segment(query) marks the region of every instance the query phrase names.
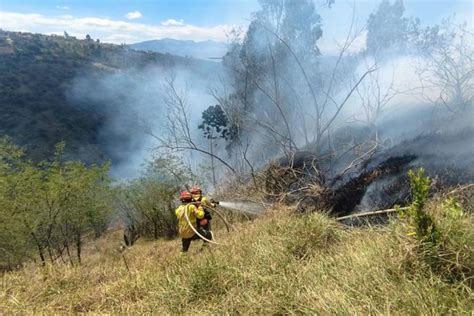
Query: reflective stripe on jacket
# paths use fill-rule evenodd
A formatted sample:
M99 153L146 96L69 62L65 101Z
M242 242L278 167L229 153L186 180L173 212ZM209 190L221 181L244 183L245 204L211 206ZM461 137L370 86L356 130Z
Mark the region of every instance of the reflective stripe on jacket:
M178 225L179 231L181 238L189 238L193 237L195 233L188 223L185 216L185 211L187 214L190 222L196 229L196 218L201 219L204 217L204 212L195 207L193 204L183 204L176 209L175 213L178 219Z

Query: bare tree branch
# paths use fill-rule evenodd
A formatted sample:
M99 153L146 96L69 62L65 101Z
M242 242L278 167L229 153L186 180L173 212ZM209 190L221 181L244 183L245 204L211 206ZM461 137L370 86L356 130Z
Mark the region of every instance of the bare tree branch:
M156 135L150 131L149 134L159 142L157 148L165 148L174 151L195 151L206 155L215 159L221 163L233 173L236 173L235 169L227 162L222 158L210 151L199 147L193 139L188 114L188 110L186 104L186 91L180 93L176 88L174 77L167 79L165 84L166 96L164 100L168 107L167 119L165 137Z

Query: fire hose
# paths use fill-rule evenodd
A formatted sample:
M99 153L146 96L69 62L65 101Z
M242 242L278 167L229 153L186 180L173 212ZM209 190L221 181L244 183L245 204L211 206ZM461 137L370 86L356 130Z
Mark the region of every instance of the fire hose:
M401 211L399 210L406 210L410 207L399 207L401 208L396 208L381 210L376 211L359 213L345 216L340 217L336 218L337 221L341 221L343 220L361 217L376 215L385 214Z
M188 224L197 236L198 236L205 241L216 245L223 245L207 238L200 233L198 231L191 222L188 215L187 211L184 212L185 218ZM215 208L206 206L206 209L210 209L222 219L226 226L227 231L230 232L230 225L222 214ZM213 234L211 230L210 232L213 239Z

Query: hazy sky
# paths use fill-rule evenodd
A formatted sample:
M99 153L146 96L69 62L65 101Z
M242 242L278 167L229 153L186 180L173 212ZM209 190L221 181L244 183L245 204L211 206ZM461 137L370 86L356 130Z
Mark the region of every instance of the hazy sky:
M226 41L226 34L235 26L247 27L251 13L259 9L258 0L87 0L0 0L0 28L7 30L54 34L62 34L65 30L71 35L81 38L88 34L105 42L122 43L130 43L153 39L166 38L204 40L208 39ZM380 1L372 0L359 1L337 0L332 8L321 7L319 11L323 17L324 29L324 37L320 45L329 49L344 37L355 5L358 26L362 28L368 16L377 6ZM466 21L473 27L474 1L466 0L405 0L406 16L418 16L424 24L440 23L441 19L456 13L457 21Z

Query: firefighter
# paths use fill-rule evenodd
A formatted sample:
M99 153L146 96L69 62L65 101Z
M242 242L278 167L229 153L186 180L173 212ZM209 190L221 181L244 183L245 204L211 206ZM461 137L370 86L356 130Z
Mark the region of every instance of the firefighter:
M199 219L203 219L205 214L203 210L195 206L192 202L192 196L189 192L185 191L180 193L180 199L182 203L176 210L175 213L178 219L179 234L182 239L182 252L186 253L188 250L192 241L195 240L201 239L194 231L190 226L186 218L185 212L189 220L189 221L198 232L206 238L210 237L210 234L197 227L196 222Z
M198 186L194 186L191 191L192 196L194 205L199 209L204 212L204 219L197 219L197 226L207 232L211 232L211 227L210 222L212 218L208 208L215 208L218 202L209 199L205 196L203 196L201 188Z

